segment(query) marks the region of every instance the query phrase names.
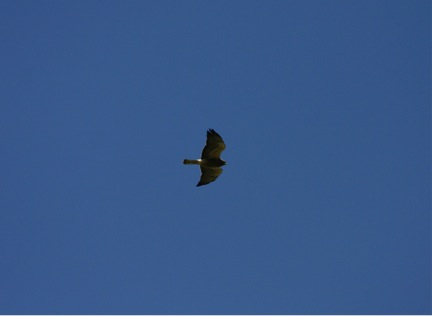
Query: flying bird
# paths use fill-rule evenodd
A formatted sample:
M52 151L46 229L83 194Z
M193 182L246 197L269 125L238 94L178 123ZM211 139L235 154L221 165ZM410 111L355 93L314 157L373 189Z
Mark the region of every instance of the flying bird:
M219 168L227 163L220 158L221 153L226 147L224 142L221 136L216 132L212 129L207 130L207 139L206 144L202 151L201 159L189 160L191 159L184 159L183 164L196 164L200 166L201 171L201 175L200 180L196 186L200 186L208 184L216 180L222 172L222 168Z

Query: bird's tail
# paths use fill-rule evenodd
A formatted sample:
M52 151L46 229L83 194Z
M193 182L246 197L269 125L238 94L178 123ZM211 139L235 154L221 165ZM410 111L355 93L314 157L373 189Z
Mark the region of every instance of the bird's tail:
M199 164L198 160L194 160L184 159L183 162L183 164Z

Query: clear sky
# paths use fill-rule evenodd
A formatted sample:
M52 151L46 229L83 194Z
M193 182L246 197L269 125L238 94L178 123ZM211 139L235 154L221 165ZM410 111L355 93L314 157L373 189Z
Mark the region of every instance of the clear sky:
M91 313L150 314L244 314L431 313L431 1L0 1L0 138L1 142L0 221L0 313L41 314ZM183 158L199 158L208 128L213 128L224 138L227 147L222 156L228 163L218 181L198 188L199 167L182 165Z

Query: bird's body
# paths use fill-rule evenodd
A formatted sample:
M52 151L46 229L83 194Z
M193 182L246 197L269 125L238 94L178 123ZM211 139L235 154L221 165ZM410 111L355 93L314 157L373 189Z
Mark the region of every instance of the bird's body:
M184 159L183 164L193 164L200 165L201 171L201 176L200 180L197 185L198 186L205 185L216 180L218 176L222 173L222 169L220 167L226 164L226 162L220 158L220 154L226 147L224 142L221 136L212 129L207 130L207 138L206 145L203 150L200 159Z
M226 162L221 159L214 158L212 159L198 159L192 160L188 159L184 159L183 163L186 164L196 164L201 166L210 167L220 167L226 164Z

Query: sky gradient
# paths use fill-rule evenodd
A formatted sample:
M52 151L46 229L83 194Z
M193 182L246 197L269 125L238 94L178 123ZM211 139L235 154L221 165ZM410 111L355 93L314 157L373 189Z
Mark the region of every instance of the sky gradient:
M1 144L0 219L0 314L350 314L431 314L431 1L9 1L0 1L0 140ZM182 165L183 158L198 158L205 142L205 131L212 127L224 138L227 147L221 157L228 162L217 182L198 188L199 167Z

